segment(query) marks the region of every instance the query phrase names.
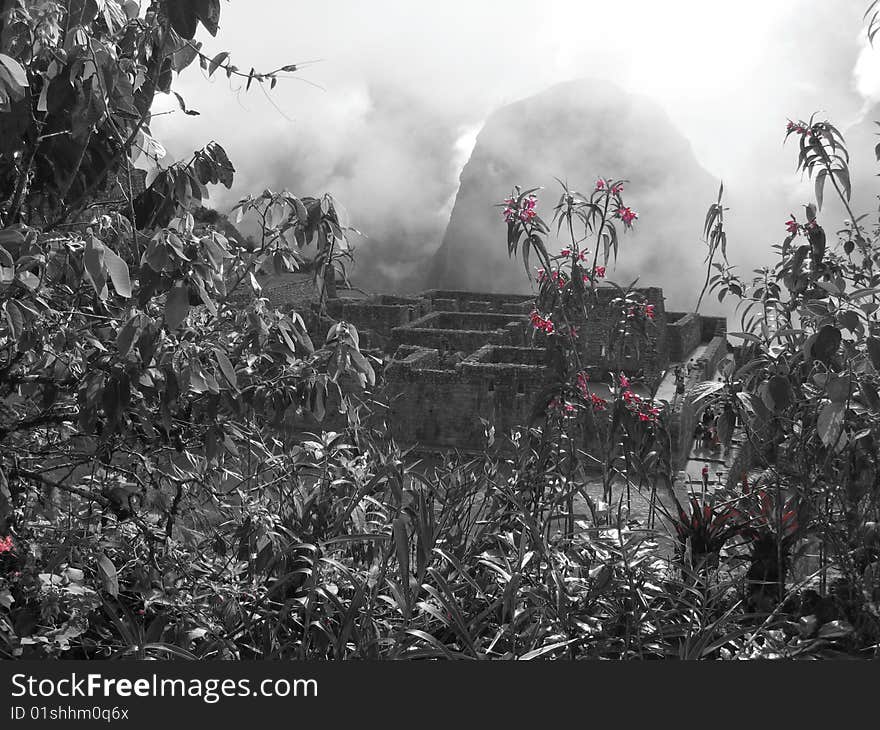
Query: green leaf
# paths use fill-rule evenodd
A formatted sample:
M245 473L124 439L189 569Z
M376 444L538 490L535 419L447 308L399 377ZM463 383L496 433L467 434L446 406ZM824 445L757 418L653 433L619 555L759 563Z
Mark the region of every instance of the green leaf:
M104 553L100 553L97 558L98 571L101 579L104 590L111 594L114 598L118 597L119 591L118 577L116 569L112 561Z
M229 53L224 51L217 54L211 61L209 65L208 72L209 77L213 75L214 73L220 66L229 56Z
M170 332L176 329L185 321L190 309L188 288L181 282L169 292L166 303L165 316L166 327Z
M220 0L197 0L196 7L197 16L211 36L216 36L219 26L220 15L221 11Z
M215 356L221 371L224 377L234 389L238 389L237 377L233 365L225 352L219 348L215 350Z
M26 72L19 62L7 55L0 53L0 63L8 72L9 76L16 85L20 91L29 86Z
M132 290L128 267L125 261L114 252L109 249L105 248L104 253L104 261L111 280L115 289L119 295L125 298L130 298L132 294Z
M812 345L811 352L812 357L826 363L835 355L842 340L842 336L840 330L832 325L825 325L820 330L815 340Z
M827 170L820 170L816 177L815 184L815 191L818 208L820 210L822 209L823 201L824 186L827 175Z
M24 320L21 311L13 301L8 300L5 304L6 317L13 339L17 341L20 339L24 328Z
M171 26L180 37L187 40L192 40L196 32L199 18L197 14L197 6L200 0L172 0L172 2L166 2L164 6Z
M837 443L840 435L840 431L844 421L845 409L844 405L840 403L829 403L824 405L819 415L817 422L817 431L822 442L825 446L830 447Z
M105 300L108 294L106 283L104 261L105 248L101 242L93 236L87 240L83 258L86 273L100 299Z
M871 336L873 337L868 337L866 342L868 355L874 368L880 373L880 338Z
M411 601L409 583L410 577L409 554L409 545L407 533L406 520L402 517L394 518L392 526L398 562L400 580L402 589L406 598L407 607Z
M778 375L771 377L767 384L767 389L772 401L773 410L778 412L782 411L790 405L793 401L793 392L788 379Z
M826 384L826 390L831 401L840 404L845 403L849 397L850 393L850 382L848 377L842 376L830 376Z

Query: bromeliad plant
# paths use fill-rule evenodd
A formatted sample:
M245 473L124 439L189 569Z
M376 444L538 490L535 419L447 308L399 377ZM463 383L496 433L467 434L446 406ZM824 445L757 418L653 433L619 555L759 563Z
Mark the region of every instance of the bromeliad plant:
M689 511L685 509L673 493L676 512L669 517L677 539L677 556L686 568L700 570L718 566L721 550L732 538L742 534L745 527L743 523L743 513L735 507L737 500L717 504L713 504L692 494L688 504Z

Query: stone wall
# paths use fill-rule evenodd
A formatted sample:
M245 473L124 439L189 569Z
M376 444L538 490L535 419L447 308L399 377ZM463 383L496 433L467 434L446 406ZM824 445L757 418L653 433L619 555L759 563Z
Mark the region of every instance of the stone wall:
M702 340L702 318L697 313L675 313L669 312L667 316L667 343L670 362L683 362Z
M428 290L419 295L431 303L431 308L435 311L488 312L512 311L508 307L518 307L518 313L527 312L534 297L532 295L476 292L470 291L446 290Z
M445 290L432 290L413 297L377 295L361 300L335 299L326 302L329 316L354 323L362 333L362 346L381 346L385 353L395 353L385 370L377 397L390 408L386 421L401 444L478 451L486 446L484 419L492 424L498 437L528 422L538 395L546 385L547 367L546 335L534 330L527 319L533 305L533 296ZM631 375L641 371L649 388L659 382L671 361L684 361L700 341L708 342L691 377L694 382L711 377L726 349L724 320L687 313L666 313L662 290L653 286L636 290L654 309L654 321L643 320L645 337L636 336L626 350L613 346L625 314L617 289L603 285L596 290L597 303L587 320L571 318L578 331L583 362L596 388L610 373L622 371ZM685 408L674 416L673 429L685 435L676 445L689 446L693 422L693 409Z
M327 314L334 319L354 323L357 328L374 330L385 337L390 336L393 329L416 319L418 310L416 305L404 304L377 304L355 300L337 299L327 300L326 307Z
M504 344L513 345L520 344L523 338L525 319L522 315L509 315L494 313L456 312L439 311L431 313L406 325L394 328L391 333L392 343L396 346L403 344L415 345L450 352L460 351L469 354L474 352L486 344Z
M544 383L546 371L542 365L492 362L496 359L511 359L511 348L500 348L504 351L496 355L494 346L484 346L464 361L448 369L439 369L440 354L438 350L425 348L401 348L386 370L386 384L381 396L391 410L388 421L395 439L408 444L415 442L440 448L454 448L466 451L481 451L487 444L483 419L493 424L498 436L527 421L535 400ZM536 353L523 353L527 359L536 360Z

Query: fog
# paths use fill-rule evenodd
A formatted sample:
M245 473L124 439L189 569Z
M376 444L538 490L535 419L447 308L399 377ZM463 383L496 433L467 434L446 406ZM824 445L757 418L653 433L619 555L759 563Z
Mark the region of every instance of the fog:
M619 2L471 2L415 3L410 0L327 0L321 3L237 0L224 5L219 37L200 37L208 54L228 49L239 68L265 70L313 60L270 92L219 75L209 81L196 65L182 73L176 88L200 117L183 116L173 98L158 101L152 131L169 150L164 165L213 139L224 145L237 169L233 190L216 189L210 204L225 212L244 194L285 188L302 195L330 192L346 207L351 223L367 235L358 241L357 284L368 289L409 289L420 286L444 234L462 170L485 119L496 109L563 81L587 77L608 79L627 91L654 99L690 143L698 162L725 185L731 260L747 270L770 259L769 246L784 237L784 220L810 200L811 188L796 175L796 147L782 145L786 120L818 112L838 125L850 139L857 210L876 208L873 108L880 94L880 54L867 47L862 18L868 0L790 0L722 2L634 0ZM587 171L582 180L569 179L571 186L589 188L600 172L626 179L631 170ZM825 212L830 230L838 229L842 213L830 203ZM704 211L718 191L709 189L691 204ZM643 234L661 222L640 218ZM499 224L498 247L504 246L504 227ZM638 209L637 190L627 200Z

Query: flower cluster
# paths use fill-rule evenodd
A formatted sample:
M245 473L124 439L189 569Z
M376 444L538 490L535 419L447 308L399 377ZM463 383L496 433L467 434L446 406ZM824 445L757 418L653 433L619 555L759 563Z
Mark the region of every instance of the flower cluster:
M789 234L793 236L797 236L799 230L799 226L793 214L790 219L791 220L786 221L786 227Z
M660 409L654 406L650 401L646 401L631 390L629 381L625 376L621 375L620 380L621 388L623 388L621 396L627 409L632 413L638 416L640 422L655 422L660 413Z
M560 290L566 286L567 282L563 273L559 270L551 272L549 279L555 282ZM536 281L540 283L544 282L548 278L545 269L541 268L537 269Z
M651 304L632 305L629 309L628 314L630 318L638 316L643 316L653 321L655 317L655 305Z
M577 376L576 384L578 388L582 394L585 398L589 397L589 393L588 384L589 377L584 371L580 371Z
M607 409L607 401L598 396L594 393L590 393L590 397L593 408L598 411L603 411Z
M599 177L596 184L596 190L599 191L605 190L606 188L610 189L611 194L619 196L623 191L624 187L622 183L612 185L607 181Z
M13 541L12 536L7 536L4 538L0 538L0 554L7 552L12 552L13 548Z
M555 328L553 322L548 318L542 317L537 311L533 310L530 315L530 320L535 328L541 330L548 335L553 335Z
M592 276L588 273L583 275L583 282L588 283L598 278L604 278L606 273L606 267L601 266L594 267Z
M625 227L630 228L634 222L638 217L637 213L629 207L619 207L616 212L616 216L621 219Z
M807 136L808 137L812 136L812 132L810 128L805 125L801 123L796 123L789 121L786 128L789 133L794 133Z
M506 222L510 223L514 222L517 218L524 223L531 222L537 215L536 209L537 200L536 196L532 194L523 200L520 208L514 198L506 198L504 202L505 207L503 211L503 216Z

